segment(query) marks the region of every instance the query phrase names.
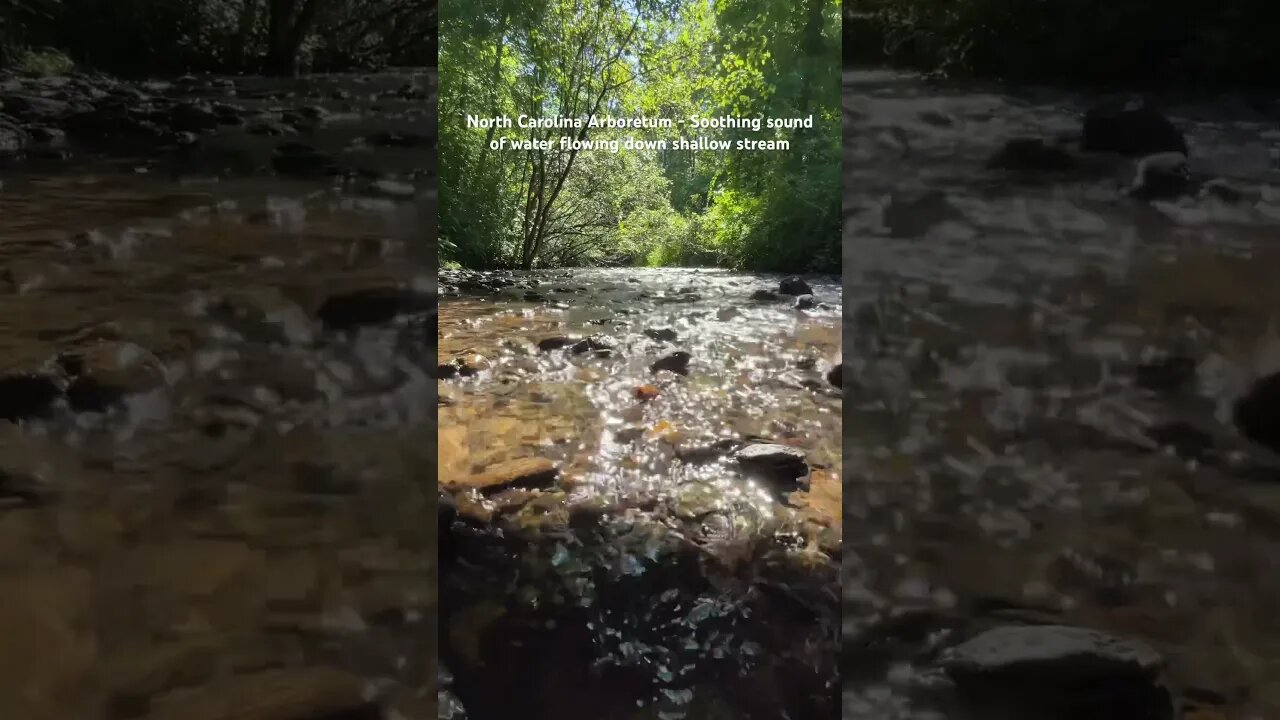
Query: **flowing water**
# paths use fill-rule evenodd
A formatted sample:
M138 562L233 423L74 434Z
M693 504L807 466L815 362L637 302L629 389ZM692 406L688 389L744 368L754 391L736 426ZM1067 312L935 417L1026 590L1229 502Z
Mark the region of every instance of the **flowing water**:
M1280 484L1275 457L1241 439L1230 424L1230 404L1258 374L1276 371L1280 356L1267 324L1280 321L1280 165L1280 132L1276 119L1232 98L1167 103L1174 121L1187 132L1193 171L1230 179L1240 198L1206 197L1142 204L1120 195L1118 179L1020 181L985 169L985 160L1011 138L1076 134L1087 99L1059 93L937 86L906 74L867 70L845 75L845 353L852 377L844 423L844 718L962 718L930 669L931 653L950 635L1014 621L1079 625L1145 641L1164 655L1170 684L1190 718L1280 718L1280 628L1273 610L1280 593Z
M132 157L111 152L47 164L6 167L0 179L0 567L0 717L36 720L148 718L290 720L435 717L435 559L430 490L434 466L433 383L427 365L433 343L424 302L432 299L423 197L401 192L394 199L342 180L292 181L251 171L228 176L220 167L188 167L199 180L137 172L173 156ZM378 296L404 302L402 308L372 308Z
M817 305L797 310L795 298L774 295L783 278L704 270L626 270L514 273L444 273L439 320L440 484L458 510L456 559L442 561L442 658L454 673L454 687L470 718L602 718L837 717L834 664L838 630L835 564L840 554L840 393L825 377L840 347L841 289L836 278L808 278ZM808 469L755 472L734 454L752 444L774 444L806 462Z

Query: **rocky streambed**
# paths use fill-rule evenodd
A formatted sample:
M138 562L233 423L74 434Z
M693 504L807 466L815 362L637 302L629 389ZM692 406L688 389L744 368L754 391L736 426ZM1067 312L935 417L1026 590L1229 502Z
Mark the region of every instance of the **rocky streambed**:
M82 76L41 80L0 77L0 260L0 618L0 715L10 719L287 720L435 717L435 535L430 491L434 476L434 293L431 195L403 188L389 195L362 184L360 174L296 178L265 160L234 167L201 159L203 150L257 136L231 118L253 118L252 103L331 102L304 83L274 87L281 99L249 99L254 81L208 79L138 85ZM329 122L361 138L377 134L388 120L369 109L358 118L316 120L315 137L324 137ZM377 152L349 149L399 184L415 178L377 160ZM214 128L205 110L228 120Z
M562 272L442 274L438 349L441 515L441 658L450 670L441 707L472 718L833 718L839 716L836 662L839 638L840 460L839 324L842 294L836 278L787 278L695 270L579 270Z
M843 706L845 718L1161 718L1253 720L1280 713L1280 630L1273 618L1280 541L1274 427L1277 417L1276 288L1280 132L1272 105L1250 98L1099 98L1049 90L947 85L892 71L864 70L845 76L845 359L849 376L844 429Z

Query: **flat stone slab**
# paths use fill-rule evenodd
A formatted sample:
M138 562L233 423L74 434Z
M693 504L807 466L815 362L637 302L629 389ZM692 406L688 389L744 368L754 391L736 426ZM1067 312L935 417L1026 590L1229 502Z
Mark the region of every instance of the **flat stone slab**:
M1006 626L987 631L944 652L939 663L955 680L974 679L1000 675L1044 677L1062 676L1066 678L1101 677L1156 678L1163 666L1163 659L1153 648L1139 641L1121 638L1085 628L1051 625L1047 626Z

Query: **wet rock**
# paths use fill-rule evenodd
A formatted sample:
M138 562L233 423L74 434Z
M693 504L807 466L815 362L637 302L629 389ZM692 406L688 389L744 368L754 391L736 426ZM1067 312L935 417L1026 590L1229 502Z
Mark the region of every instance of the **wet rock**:
M896 192L892 195L882 214L882 222L893 238L911 238L925 235L931 228L947 222L964 220L964 215L948 198L944 192L937 190L930 190L923 193Z
M101 341L85 347L71 349L59 355L56 361L71 380L65 391L69 404L76 412L103 412L120 403L129 395L148 392L168 386L168 372L163 362L144 348L131 342L115 341Z
M177 690L153 700L148 720L380 720L382 714L377 704L365 698L365 684L359 677L335 668L315 667L266 670L255 674L235 676L192 689Z
M435 307L435 295L395 287L377 287L357 290L334 295L325 300L317 311L317 315L328 330L351 330L359 327L386 324L400 317L428 312Z
M795 276L785 278L781 281L778 292L783 295L795 296L812 295L812 288L802 278Z
M68 114L70 110L70 103L52 98L30 95L14 94L0 97L0 105L6 114L25 122L52 122Z
M651 372L655 372L664 370L683 375L688 374L688 367L691 360L691 356L688 352L682 351L677 351L666 356L651 364L650 368Z
M60 129L42 126L35 126L28 129L29 136L34 142L49 146L58 146L64 144L66 139L66 133Z
M368 189L372 195L394 199L410 199L415 196L416 190L412 184L392 180L382 179L370 183Z
M169 142L179 147L188 147L196 145L199 141L199 137L196 133L188 131L180 131L174 133L168 137Z
M51 412L55 402L63 396L63 389L53 376L37 374L15 374L0 376L0 419L12 421L17 421L46 416Z
M1253 441L1276 452L1280 452L1280 373L1274 373L1256 381L1244 395L1236 401L1233 410L1233 419L1236 426L1243 435Z
M1170 356L1157 361L1136 365L1134 373L1134 383L1137 387L1154 392L1172 394L1190 388L1196 380L1198 363L1192 358L1184 356Z
M836 387L842 387L842 383L844 371L841 355L837 355L836 359L832 365L828 370L826 374L826 380L832 385Z
M1211 198L1226 204L1233 205L1242 203L1246 197L1244 192L1227 181L1220 179L1212 179L1201 185L1199 194L1202 199Z
M129 142L151 142L160 140L165 132L154 120L121 107L101 107L70 115L62 124L70 136L83 140L108 143Z
M538 349L543 352L548 352L564 348L574 344L575 341L571 338L563 336L554 336L539 340L537 344Z
M952 117L936 111L928 110L919 113L918 116L921 121L929 125L936 127L950 127L954 125L954 121Z
M644 334L648 337L657 341L664 342L675 342L678 338L678 334L674 329L666 328L650 328L644 330Z
M303 308L278 289L269 287L244 288L222 293L211 301L206 309L209 318L243 337L257 342L291 344L305 344L313 339L315 332L312 321Z
M1155 423L1143 430L1143 434L1159 447L1172 449L1178 457L1206 461L1214 455L1216 443L1212 435L1204 430L1188 422L1175 420Z
M593 352L599 356L613 353L613 347L602 339L594 336L580 340L572 345L570 349L573 354L584 354L589 352Z
M329 116L329 112L321 106L310 105L308 106L300 106L289 112L289 114L308 121L315 122L322 121Z
M430 136L411 133L406 133L385 131L372 134L365 139L368 144L378 147L389 147L408 148L433 146L434 140Z
M1132 197L1143 200L1159 200L1176 198L1185 194L1191 189L1192 180L1186 156L1176 152L1167 152L1144 157L1139 162L1136 168L1133 182L1126 192Z
M474 376L491 369L494 364L486 357L478 353L466 353L455 358L453 363L461 376L468 377Z
M0 114L0 158L15 155L21 152L25 145L27 139L26 134L18 124Z
M34 506L43 504L55 498L58 494L59 483L66 480L71 471L62 461L65 450L46 438L28 435L14 425L2 425L0 429L0 510L15 506Z
M751 300L758 302L775 302L780 300L780 296L776 293L766 290L756 290L750 297Z
M204 132L217 129L221 123L218 115L209 106L196 103L181 103L173 107L170 112L169 119L170 126L173 130L181 132Z
M1062 720L1079 717L1115 720L1130 719L1169 720L1174 716L1170 692L1158 683L1164 660L1148 645L1082 628L1048 625L1044 626L1006 626L989 630L943 652L938 662L955 683L964 698L986 710L1020 711L1032 716Z
M797 296L796 298L794 307L798 310L806 310L816 308L818 303L814 296L809 294Z
M989 168L1022 173L1058 173L1070 171L1077 166L1076 158L1064 148L1047 144L1043 140L1031 138L1018 138L1009 141L994 155L989 160L987 164Z
M801 450L787 445L768 443L759 443L746 446L735 453L734 458L748 475L764 480L773 485L793 490L798 486L807 485L809 469L805 453Z
M473 489L485 493L490 493L512 488L539 489L553 484L559 476L559 467L553 462L544 458L521 458L491 465L481 472L462 478L440 478L441 488L450 491Z
M272 137L276 137L292 135L296 135L298 132L296 128L285 123L267 120L261 120L249 124L246 129L247 132L253 135Z
M1140 157L1159 153L1174 152L1186 155L1188 150L1184 135L1170 120L1157 110L1143 103L1131 103L1123 105L1113 103L1092 108L1086 112L1083 124L1082 146L1085 151L1115 153L1131 157Z
M438 708L437 713L438 720L467 720L465 709L461 702L447 686L442 684L438 690L437 705Z
M304 177L328 176L340 174L341 170L335 158L308 145L301 143L284 143L277 148L271 159L272 168L281 175Z

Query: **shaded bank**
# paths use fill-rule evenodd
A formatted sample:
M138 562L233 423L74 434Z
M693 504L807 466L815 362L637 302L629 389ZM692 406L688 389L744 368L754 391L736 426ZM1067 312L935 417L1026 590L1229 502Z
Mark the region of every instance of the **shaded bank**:
M302 71L330 72L380 69L388 66L435 65L436 52L436 3L428 0L23 0L0 3L0 67L18 66L37 71L67 61L85 67L132 76L176 75L184 72L257 73L291 77Z
M1276 88L1280 54L1272 40L1272 29L1280 25L1280 6L1266 0L1242 0L1230 3L1142 0L1054 0L1034 4L1004 0L963 0L951 3L934 0L849 0L845 1L844 54L846 64L890 64L956 76L996 78L1016 82L1102 86L1176 86L1212 89Z

